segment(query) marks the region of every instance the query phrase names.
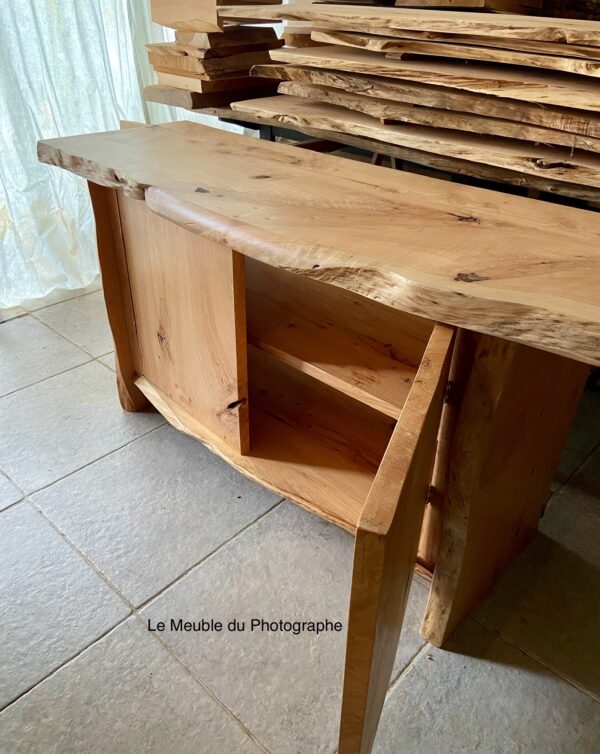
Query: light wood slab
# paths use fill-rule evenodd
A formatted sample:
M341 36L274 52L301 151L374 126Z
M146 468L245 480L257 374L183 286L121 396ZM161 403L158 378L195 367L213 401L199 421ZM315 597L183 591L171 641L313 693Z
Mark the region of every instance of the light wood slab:
M280 144L271 144L184 121L159 126L41 141L37 149L40 161L61 166L100 184L123 189L128 195L145 199L150 209L194 231L264 262L345 288L408 312L557 352L588 363L600 364L600 217L593 213L384 169Z
M509 139L499 139L466 132L412 125L387 125L367 115L334 105L318 102L301 97L284 95L232 103L232 109L276 120L297 127L301 130L305 126L355 134L427 152L436 153L479 164L485 164L529 174L549 177L568 184L575 183L600 189L600 157L589 152L580 152L576 154L565 148L550 147Z
M286 81L294 81L322 85L366 96L399 101L411 104L477 114L541 126L571 133L600 137L600 115L571 109L557 108L468 92L406 81L292 65L274 64L255 66L251 71L252 75Z
M218 13L218 6L223 5L223 0L151 0L151 14L153 22L184 32L198 32L205 33L218 32L223 28L224 24ZM250 14L243 13L243 7L248 5L248 0L235 0L234 6L238 12L242 10L240 15L243 19ZM262 5L266 7L279 4L282 0L262 0Z
M217 32L223 27L217 15L217 8L218 0L151 0L151 17L155 23L186 32Z
M181 56L187 56L201 60L206 60L216 58L227 58L231 56L246 53L251 53L263 51L283 46L283 40L275 40L271 42L259 44L251 44L227 47L203 48L182 44L175 42L166 42L149 44L145 45L149 52L160 55Z
M544 55L552 55L576 57L592 60L600 60L600 47L552 42L523 39L497 38L486 36L476 36L464 34L455 34L427 31L403 30L397 31L384 28L380 29L369 29L369 34L373 36L384 37L390 41L411 39L421 41L434 41L500 48L500 49L536 53ZM335 29L319 29L317 24L312 30L319 31L339 31Z
M539 192L543 192L578 199L586 203L588 207L600 205L600 189L562 181L556 181L552 177L533 175L480 163L472 162L432 152L427 152L378 140L364 136L358 136L345 132L304 126L292 128L297 132L311 137L319 141L330 143L337 142L342 145L354 147L376 155L387 155L397 160L404 161L436 170L433 175L426 170L421 174L448 181L450 174L468 176L481 180L512 185L537 192L534 198L539 198ZM279 126L282 122L276 118L263 118L250 113L235 112L230 108L206 108L198 112L249 124ZM241 92L240 100L251 99L250 92ZM378 161L372 164L379 165L383 164ZM408 172L420 172L412 169Z
M390 100L349 93L338 89L290 81L281 83L278 88L279 93L308 98L317 101L341 106L367 114L379 119L385 123L401 122L470 132L523 140L544 144L554 144L574 149L584 149L600 153L600 139L579 136L558 130L543 128L497 118L474 115L470 113L458 112L436 108L425 108Z
M177 86L151 85L144 88L143 96L146 101L159 103L190 110L205 110L225 107L233 101L243 100L244 96L251 98L259 96L266 96L274 94L275 90L274 82L264 81L262 86L243 89L234 89L227 91L203 93L191 91Z
M473 45L448 42L409 40L399 40L373 35L344 32L314 31L311 36L316 41L328 44L348 46L378 52L386 52L389 57L396 59L408 58L416 56L472 60L546 69L591 76L600 76L600 62L556 55L545 55L528 52L510 51L496 47L486 47L482 45Z
M158 71L169 71L188 76L196 76L210 80L217 78L243 74L247 74L253 64L267 63L270 59L268 50L234 54L222 57L199 58L193 55L181 54L160 53L149 51L148 58L151 65Z
M373 40L368 49L386 51L386 43L393 45L397 42L405 42L409 40L417 42L438 42L474 45L481 47L492 47L507 51L538 53L540 55L557 55L561 57L566 56L596 61L600 60L600 47L591 47L584 45L568 45L557 42L538 42L532 39L516 39L472 36L468 34L448 34L432 31L410 31L406 29L397 32L389 29L369 29L369 31L359 35L369 37ZM321 28L308 26L309 34L313 32L328 32L334 34L359 34L358 32L341 31L334 28Z
M438 10L410 10L406 9L316 4L291 3L277 7L246 6L242 9L234 6L218 7L218 17L233 19L251 14L253 18L272 21L283 20L311 21L324 23L329 27L348 30L367 31L373 28L386 28L394 30L410 30L465 34L477 36L491 36L496 38L525 39L600 47L600 35L597 22L580 20L534 17L518 15L500 15Z
M240 92L255 87L259 87L264 84L259 79L248 76L239 76L240 72L234 73L229 76L213 79L204 78L199 75L186 75L175 72L161 71L156 71L157 78L160 85L183 89L201 94L209 94L236 90Z
M408 80L430 85L441 86L499 97L564 107L600 112L600 87L595 81L582 77L554 72L525 70L516 71L507 67L475 63L467 65L456 61L410 61L389 59L375 52L336 46L321 46L312 48L284 48L270 52L271 59L280 62Z
M175 44L202 49L222 50L231 47L262 44L272 44L278 41L276 32L273 28L238 26L228 28L219 32L193 32L175 31Z

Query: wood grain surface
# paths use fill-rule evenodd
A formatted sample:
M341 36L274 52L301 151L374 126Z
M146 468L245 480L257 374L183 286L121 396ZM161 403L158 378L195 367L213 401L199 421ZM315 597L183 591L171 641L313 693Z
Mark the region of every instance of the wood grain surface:
M440 86L511 99L563 107L600 112L600 86L594 80L579 76L539 70L523 69L516 71L509 67L474 62L468 65L457 61L411 61L391 59L371 51L332 45L299 49L295 48L274 50L270 54L273 61L379 76L418 82L432 86Z
M385 123L404 122L439 128L451 129L535 142L541 144L553 144L574 149L582 149L600 152L600 139L580 136L559 130L539 127L498 118L481 116L475 114L428 107L424 108L392 100L375 98L346 92L337 88L285 81L280 83L278 89L280 93L309 98L313 100L332 104L358 111L379 119Z
M398 39L374 35L332 31L314 31L311 36L316 41L332 45L344 45L377 52L385 52L392 58L409 58L414 56L459 59L491 62L553 70L590 76L600 76L600 61L587 60L567 56L568 50L563 51L562 55L547 55L531 52L525 52L465 43Z
M477 114L540 126L570 133L600 137L600 114L541 105L492 96L482 96L476 93L400 80L293 65L272 64L255 66L251 71L251 75L285 81L294 81L322 85L366 96L392 100L400 100L404 103Z
M600 47L600 34L596 22L581 20L548 18L506 14L488 14L454 11L371 7L318 4L291 3L277 7L253 6L224 6L217 9L218 17L230 19L250 17L269 21L286 20L311 21L338 29L364 31L387 28L395 33L399 30L410 30L462 34L486 37L534 40Z
M468 132L412 125L386 125L368 115L330 104L326 104L301 97L284 95L232 103L231 108L237 112L247 112L293 126L302 131L305 126L360 135L425 152L429 152L472 162L505 168L522 173L548 177L569 184L575 183L600 190L600 157L587 152L574 153L568 148L549 147L512 139L499 139Z
M150 209L190 230L269 264L336 285L407 312L535 346L593 364L600 364L600 217L594 213L393 171L280 144L271 144L185 121L151 127L41 141L38 146L39 160L68 169L99 184L123 189L126 194L145 200Z

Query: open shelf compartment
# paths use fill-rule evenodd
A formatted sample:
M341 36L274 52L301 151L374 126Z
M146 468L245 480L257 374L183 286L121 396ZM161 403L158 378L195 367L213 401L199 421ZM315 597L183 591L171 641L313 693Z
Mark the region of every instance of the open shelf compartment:
M388 307L345 290L272 267L246 258L247 327L249 343L302 372L395 419L399 417L411 387L433 328L432 322Z

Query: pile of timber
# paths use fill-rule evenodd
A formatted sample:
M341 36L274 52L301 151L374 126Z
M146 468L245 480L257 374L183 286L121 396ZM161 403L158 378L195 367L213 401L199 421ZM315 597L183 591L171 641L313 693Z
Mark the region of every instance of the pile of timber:
M175 41L146 45L149 59L158 79L158 85L146 87L144 95L147 100L190 109L208 109L226 106L234 100L274 93L277 87L273 82L249 77L252 66L270 62L269 52L283 45L272 26L246 26L246 18L229 22L217 16L218 1L212 0L152 0L152 18L154 22L175 29ZM277 5L282 0L263 0L266 7ZM244 9L244 0L239 0L235 9Z
M249 78L249 70L254 65L269 62L268 51L283 46L317 46L319 42L311 39L311 28L302 25L286 28L280 40L273 28L259 28L256 24L279 20L279 13L273 7L281 4L282 0L263 0L260 6L250 5L253 0L232 0L225 5L226 0L151 0L152 21L175 30L175 41L147 45L150 62L157 74L158 84L146 88L144 95L147 100L185 108L209 111L225 106L233 101L276 91L272 81L260 82ZM542 0L347 0L365 4L454 9L458 7L473 11L510 12L531 12L540 8Z
M246 7L255 18L301 22L317 46L286 47L270 52L272 63L255 65L250 74L279 81L279 95L231 103L241 117L286 125L305 132L354 144L357 138L388 146L379 151L438 168L560 193L598 202L600 192L600 22L512 15L327 4L293 4L272 8ZM230 6L217 10L231 19L239 12Z

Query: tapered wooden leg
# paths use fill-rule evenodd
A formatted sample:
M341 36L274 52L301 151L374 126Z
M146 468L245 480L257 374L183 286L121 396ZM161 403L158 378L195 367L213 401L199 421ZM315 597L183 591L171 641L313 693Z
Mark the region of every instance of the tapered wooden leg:
M452 398L458 415L444 486L444 529L422 632L423 638L440 647L455 627L490 589L535 533L589 370L584 364L508 341L460 331L456 353L463 353L463 363L459 365Z
M371 750L393 667L416 556L424 510L431 478L440 416L447 379L453 331L437 326L427 353L399 422L395 429L368 497L357 530L350 601L345 672L339 743L339 754L368 754Z
M133 351L136 347L134 315L129 292L126 258L121 228L117 196L117 190L88 182L95 218L99 260L106 308L115 346L115 363L118 392L121 405L125 411L139 411L150 405L147 399L134 383L136 376L134 366L135 361Z

